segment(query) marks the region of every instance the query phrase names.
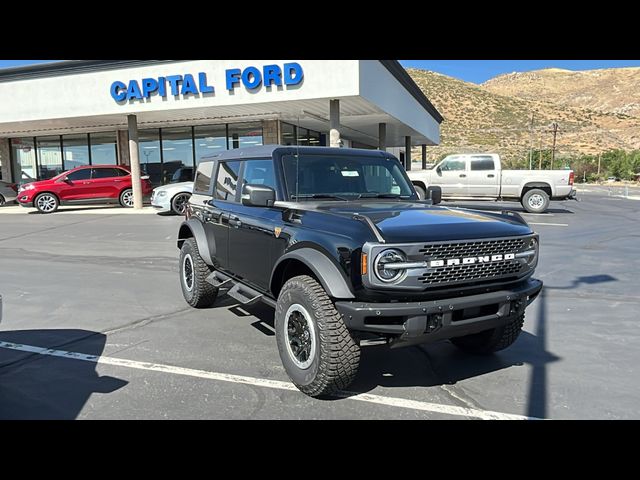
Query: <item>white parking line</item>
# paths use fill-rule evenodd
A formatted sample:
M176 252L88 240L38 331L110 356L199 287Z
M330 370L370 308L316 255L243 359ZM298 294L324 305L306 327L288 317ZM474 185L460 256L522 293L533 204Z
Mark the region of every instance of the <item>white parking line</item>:
M77 360L136 369L154 371L194 377L240 384L245 384L281 390L298 391L292 383L244 376L206 371L153 363L135 361L103 356L89 355L77 352L51 349L35 346L0 341L0 348L8 349ZM358 394L354 392L338 392L335 396L345 399L441 414L491 420L537 420L537 418L513 414L419 401L369 394Z
M538 223L529 222L528 221L529 225L534 225L551 226L568 227L568 224L552 223Z
M524 215L549 217L551 217L555 216L554 214L546 213L535 213L523 212L520 214Z

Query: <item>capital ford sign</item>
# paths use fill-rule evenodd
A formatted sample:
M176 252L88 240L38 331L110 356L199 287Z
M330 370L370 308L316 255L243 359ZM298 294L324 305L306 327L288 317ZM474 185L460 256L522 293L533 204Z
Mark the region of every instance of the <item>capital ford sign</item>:
M169 94L175 97L190 95L215 94L215 86L210 84L205 71L194 74L189 73L177 75L162 76L155 78L132 79L125 82L121 81L115 81L111 84L110 93L113 99L119 103L131 100L141 100L156 95L165 99ZM297 63L286 63L281 67L277 65L266 65L261 68L250 66L243 69L233 68L225 70L225 88L230 94L243 85L247 90L255 91L261 87L277 87L298 85L302 82L304 75L302 67Z

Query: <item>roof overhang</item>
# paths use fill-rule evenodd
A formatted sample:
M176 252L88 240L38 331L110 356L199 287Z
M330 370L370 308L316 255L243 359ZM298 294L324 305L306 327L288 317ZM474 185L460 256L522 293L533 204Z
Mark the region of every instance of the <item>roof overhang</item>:
M329 99L341 99L341 128L344 136L364 143L377 144L379 123L387 123L387 146L403 146L405 136L412 136L412 144L439 144L439 123L442 117L396 61L358 60L257 61L235 60L162 61L156 60L128 60L124 61L72 61L0 70L0 136L55 135L73 132L126 129L128 114L136 114L140 128L238 122L263 119L278 119L324 132L329 130ZM162 96L155 94L141 100L115 101L110 94L111 85L117 81L128 85L131 80L141 83L142 79L191 74L197 82L200 71L206 74L206 85L214 87L214 93ZM303 68L304 76L302 82L292 86L247 88L241 83L228 91L226 87L227 70L255 67L262 72L265 65L282 65L296 62Z

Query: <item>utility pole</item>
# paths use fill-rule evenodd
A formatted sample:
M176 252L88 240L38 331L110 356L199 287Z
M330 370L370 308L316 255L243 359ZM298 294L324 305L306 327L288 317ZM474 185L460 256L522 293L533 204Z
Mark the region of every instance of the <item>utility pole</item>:
M542 167L542 159L541 138L539 138L539 168L541 171Z
M598 178L600 176L601 164L601 153L599 153L598 158L598 167L597 174Z
M533 151L532 153L533 147L533 131L534 117L534 113L532 112L530 128L530 141L529 162L529 170L532 170L532 161Z
M551 166L551 170L553 170L553 167L555 158L556 142L556 138L558 129L558 125L557 122L553 122L552 127L553 125L553 142L552 153Z

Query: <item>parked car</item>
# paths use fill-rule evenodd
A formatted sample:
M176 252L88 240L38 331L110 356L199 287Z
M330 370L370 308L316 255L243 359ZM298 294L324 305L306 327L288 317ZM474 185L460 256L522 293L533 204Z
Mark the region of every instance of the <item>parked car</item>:
M0 206L2 206L8 202L12 202L16 200L18 192L18 187L16 184L0 181Z
M613 183L617 181L619 181L619 179L617 177L613 176L609 177L607 179L608 184L609 183Z
M64 172L48 180L37 181L21 185L18 192L18 202L25 207L35 207L42 213L51 213L56 211L60 205L97 204L119 203L124 207L133 207L133 196L131 174L127 166L100 165L80 167ZM153 189L148 177L141 177L142 196L148 196Z
M179 183L171 183L167 185L155 188L152 193L151 198L151 205L160 213L172 212L179 215L183 215L186 207L191 196L193 188L193 182L181 182Z
M414 170L407 172L421 199L425 197L426 188L430 186L439 186L442 190L442 198L446 200L509 200L520 201L526 211L532 213L541 213L546 211L551 200L575 199L576 195L574 185L574 172L570 170L510 170L502 169L500 157L496 154L461 154L457 155L448 155L431 170Z

